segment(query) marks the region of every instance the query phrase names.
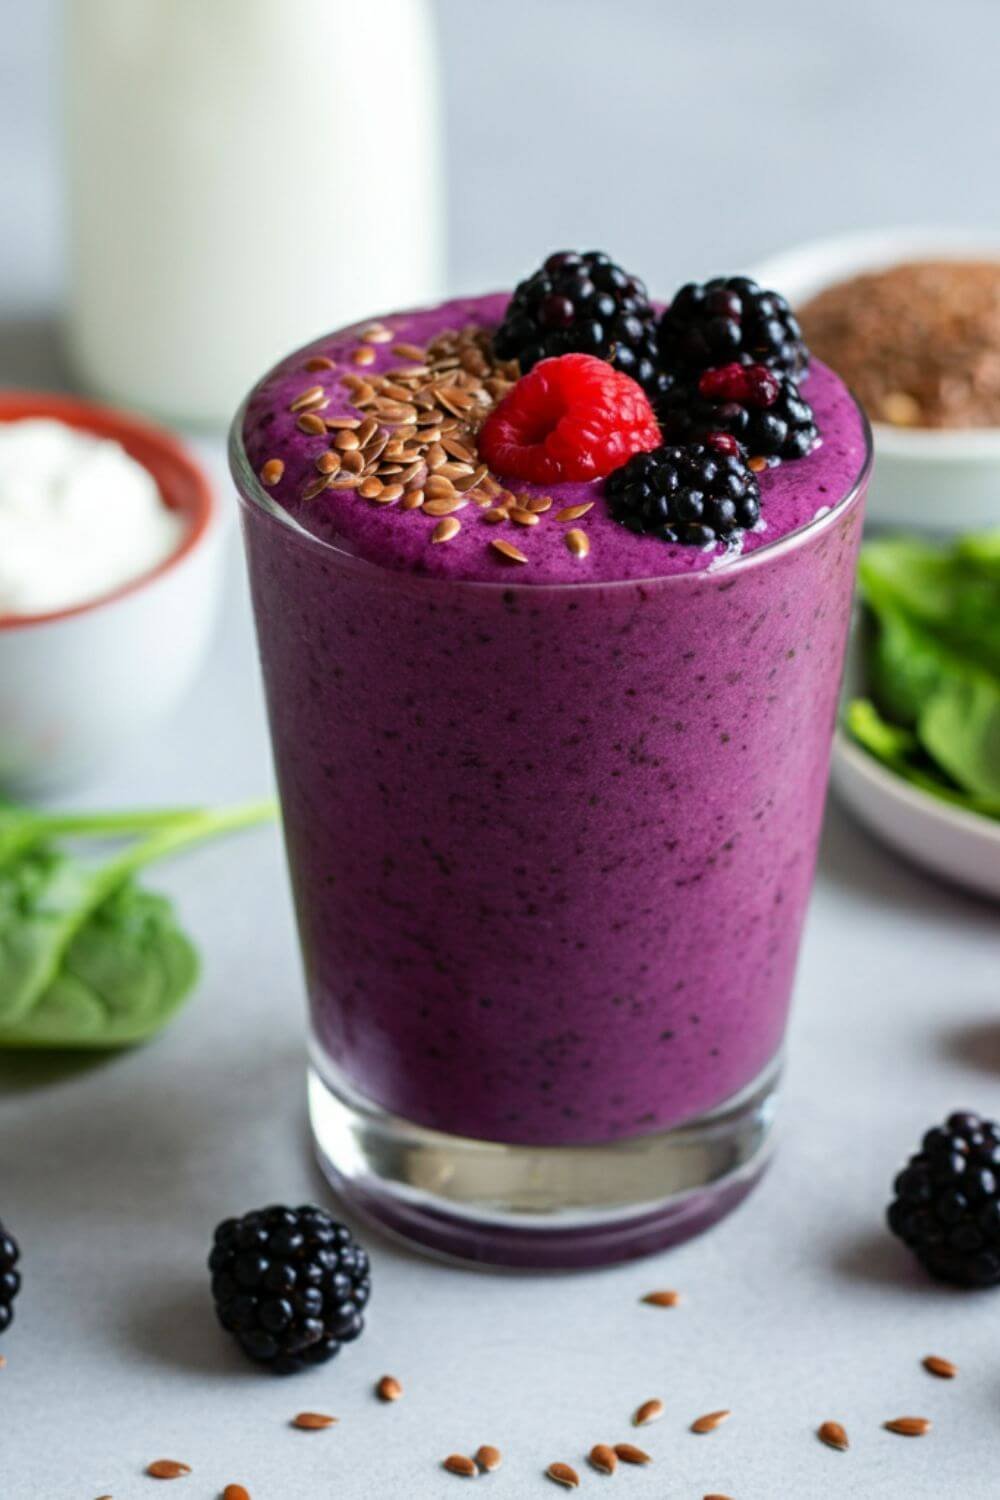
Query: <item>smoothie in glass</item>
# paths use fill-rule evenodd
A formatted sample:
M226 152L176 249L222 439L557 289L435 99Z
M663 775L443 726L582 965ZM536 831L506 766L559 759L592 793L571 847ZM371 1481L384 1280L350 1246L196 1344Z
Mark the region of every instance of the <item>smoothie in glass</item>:
M807 457L759 472L762 524L732 550L667 543L617 524L601 480L535 485L485 473L468 432L517 375L488 351L506 296L462 300L325 336L282 362L254 389L233 430L233 453L312 1021L314 1130L331 1177L362 1208L431 1246L484 1259L558 1265L643 1252L716 1216L748 1188L766 1157L775 1082L823 806L869 456L866 423L836 375L815 362L804 386L822 441ZM435 473L457 485L455 509Z

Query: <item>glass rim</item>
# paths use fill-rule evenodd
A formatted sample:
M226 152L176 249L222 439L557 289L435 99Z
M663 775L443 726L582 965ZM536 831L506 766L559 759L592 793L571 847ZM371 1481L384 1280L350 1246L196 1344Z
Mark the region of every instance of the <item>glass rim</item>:
M513 576L494 581L437 576L390 568L361 557L307 530L268 494L248 460L243 439L243 426L254 387L241 402L230 426L228 442L229 469L241 503L258 510L306 546L328 555L339 564L363 577L430 588L434 586L492 593L516 589L536 594L696 585L698 581L728 580L798 548L831 528L857 499L870 478L874 459L873 428L861 403L849 387L848 392L861 421L864 449L862 464L850 486L832 506L773 542L737 557L720 567L623 579L550 581L535 583Z

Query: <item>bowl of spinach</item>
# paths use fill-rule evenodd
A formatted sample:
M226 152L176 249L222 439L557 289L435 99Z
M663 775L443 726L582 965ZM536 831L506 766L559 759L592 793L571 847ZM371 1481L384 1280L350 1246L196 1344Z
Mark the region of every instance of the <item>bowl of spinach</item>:
M864 544L859 564L860 617L849 647L842 718L834 750L833 784L840 795L874 832L916 861L982 893L1000 898L1000 531L962 537L946 548L912 537L881 536Z

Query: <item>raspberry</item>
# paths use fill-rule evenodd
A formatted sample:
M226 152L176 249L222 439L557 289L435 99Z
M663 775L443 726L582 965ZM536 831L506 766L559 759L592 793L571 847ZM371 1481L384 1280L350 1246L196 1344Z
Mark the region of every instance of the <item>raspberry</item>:
M519 381L486 420L479 436L479 453L496 473L541 485L602 478L623 465L635 453L648 451L660 445L661 434L649 400L638 383L595 356L573 353L540 361Z

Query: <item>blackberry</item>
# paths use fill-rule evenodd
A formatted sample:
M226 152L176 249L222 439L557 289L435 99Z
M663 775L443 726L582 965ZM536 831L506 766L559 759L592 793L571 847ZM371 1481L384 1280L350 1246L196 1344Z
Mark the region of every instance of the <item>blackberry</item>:
M694 373L735 360L758 363L792 376L807 370L809 356L799 326L785 298L775 292L763 289L748 276L717 277L703 284L691 283L682 286L660 318L658 333L662 364L671 371Z
M220 1324L232 1333L248 1356L282 1375L325 1362L337 1354L342 1343L356 1339L364 1329L362 1311L371 1295L367 1252L355 1242L349 1230L319 1208L308 1204L295 1210L277 1205L219 1224L208 1263L212 1274L212 1293Z
M524 374L543 358L581 352L601 357L634 379L653 396L669 389L670 379L659 367L655 312L642 281L619 268L604 252L560 252L550 255L539 270L518 284L493 340L494 352L502 359L517 359Z
M718 441L684 446L667 446L635 455L609 477L606 490L613 518L636 533L648 533L666 542L702 546L735 539L759 520L760 500L758 481L734 441L723 434Z
M743 366L735 363L703 372L697 383L678 383L658 400L657 413L665 439L675 442L703 441L709 433L721 431L732 434L750 455L790 460L806 457L819 439L813 412L791 376L782 376L760 365Z
M934 1278L963 1286L979 1288L1000 1284L1000 1125L968 1111L951 1114L943 1126L931 1128L923 1138L921 1147L894 1181L895 1197L887 1212L891 1231L905 1243Z
M13 1319L13 1303L20 1289L21 1277L16 1267L20 1257L19 1247L16 1241L0 1221L0 1333L10 1326Z

